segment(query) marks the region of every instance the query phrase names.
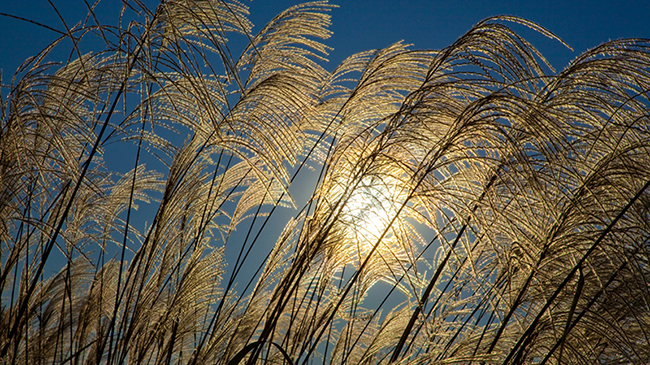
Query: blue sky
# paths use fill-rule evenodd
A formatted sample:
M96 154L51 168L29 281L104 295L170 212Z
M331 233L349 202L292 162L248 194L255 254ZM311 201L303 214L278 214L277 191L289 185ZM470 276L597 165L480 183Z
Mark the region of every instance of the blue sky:
M650 38L650 1L637 0L620 2L596 0L563 1L557 0L515 1L481 1L477 0L441 1L349 0L331 2L340 6L332 11L334 36L325 43L335 48L331 54L328 68L332 68L345 57L355 52L387 46L399 40L414 44L415 48L439 49L450 44L475 24L486 17L503 14L516 15L538 23L552 31L574 48L574 52L531 32L522 29L522 34L541 50L558 70L580 53L607 40L628 37ZM3 79L6 84L17 67L25 58L39 51L56 38L57 34L29 23L6 17L0 17L0 67L3 71ZM55 28L64 30L61 21L46 0L24 0L20 1L4 1L0 3L0 12L31 19ZM251 10L251 18L258 31L264 23L282 10L301 1L291 0L242 0ZM86 6L82 0L52 0L69 26L73 25L86 14ZM105 23L116 19L119 1L115 0L104 0L100 5L99 15ZM149 0L145 2L156 5L156 1Z

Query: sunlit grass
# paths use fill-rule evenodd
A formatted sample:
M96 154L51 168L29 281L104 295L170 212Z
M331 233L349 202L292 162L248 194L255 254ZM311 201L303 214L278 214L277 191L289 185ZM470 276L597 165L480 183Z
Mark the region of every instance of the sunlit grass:
M548 30L520 18L500 17L483 20L443 50L416 51L399 42L384 49L354 54L330 70L325 68L330 4L317 1L288 9L255 34L247 17L249 8L237 2L173 0L150 9L137 2L123 2L122 18L111 24L79 23L62 37L74 44L69 62L52 64L52 50L67 46L59 40L23 65L4 92L0 154L0 356L3 363L46 364L381 364L481 363L640 364L650 363L650 169L650 44L644 39L610 41L584 53L555 73L536 49L507 26L518 23L563 44Z

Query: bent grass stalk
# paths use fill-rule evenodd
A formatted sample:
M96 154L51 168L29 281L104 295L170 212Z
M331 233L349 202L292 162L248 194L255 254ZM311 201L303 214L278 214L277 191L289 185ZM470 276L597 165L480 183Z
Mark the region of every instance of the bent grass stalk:
M443 50L418 51L399 42L384 49L353 54L331 71L325 70L330 4L321 0L288 8L255 34L245 5L229 1L167 0L151 10L140 2L124 2L116 24L99 24L94 4L86 21L63 31L31 21L63 36L22 66L3 93L0 156L0 343L2 363L47 364L264 364L586 363L641 364L650 362L650 289L649 165L650 161L650 45L646 39L612 40L580 55L559 72L554 71L539 51L507 26L515 22L567 46L543 26L511 16L487 18ZM72 40L71 59L55 65L52 50L65 47L63 39ZM293 195L296 188L312 193L302 202ZM123 160L134 169L123 172L116 160Z

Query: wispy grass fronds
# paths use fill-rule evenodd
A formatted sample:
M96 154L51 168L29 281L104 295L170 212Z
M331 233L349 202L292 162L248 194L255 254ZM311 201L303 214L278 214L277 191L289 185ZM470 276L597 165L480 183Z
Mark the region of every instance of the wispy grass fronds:
M304 364L480 364L645 364L650 362L650 99L650 43L644 39L613 40L587 51L557 73L534 47L508 27L515 22L563 43L543 27L515 17L495 17L480 22L451 45L438 51L415 51L402 43L350 56L330 72L325 68L330 4L321 0L291 7L253 34L247 6L235 1L174 0L150 9L138 2L125 2L115 25L80 23L19 69L3 96L0 142L0 357L3 363L46 364ZM52 49L64 46L63 38L72 41L72 57L64 63L53 63Z

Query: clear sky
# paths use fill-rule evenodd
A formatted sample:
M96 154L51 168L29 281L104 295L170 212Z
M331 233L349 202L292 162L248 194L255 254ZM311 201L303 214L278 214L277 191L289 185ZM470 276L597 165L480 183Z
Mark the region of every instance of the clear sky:
M462 0L453 1L423 0L400 1L396 0L340 0L331 2L341 7L332 11L334 36L325 43L335 48L330 57L330 69L347 56L355 52L387 46L399 40L414 44L415 48L439 49L450 44L479 21L487 17L501 14L516 15L538 23L552 31L574 48L573 52L530 32L522 31L523 35L533 42L553 64L556 69L560 69L578 54L607 40L628 37L650 38L650 0L617 1L591 0L532 0L520 1L514 0L498 1ZM56 33L22 21L0 16L0 67L3 71L3 82L7 83L18 65L27 57L40 50L57 37ZM47 0L0 1L0 12L31 19L60 30L65 29ZM283 9L301 2L296 0L240 0L251 8L251 18L258 31L263 24ZM86 6L83 0L51 0L58 9L68 25L72 26L86 15ZM104 23L109 23L117 17L118 0L103 0L97 12ZM153 6L158 2L154 0L145 0Z

